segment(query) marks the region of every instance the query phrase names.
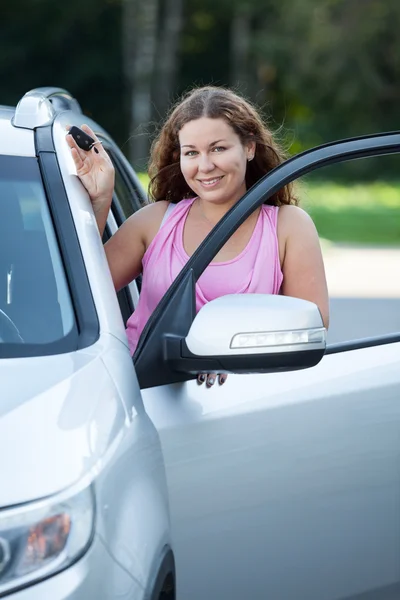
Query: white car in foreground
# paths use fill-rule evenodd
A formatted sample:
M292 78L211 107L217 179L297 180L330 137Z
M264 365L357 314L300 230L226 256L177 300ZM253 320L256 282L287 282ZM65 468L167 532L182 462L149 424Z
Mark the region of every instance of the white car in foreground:
M137 303L140 281L115 294L90 202L77 177L65 138L65 126L89 123L109 152L116 170L116 190L105 237L109 236L145 200L135 173L109 136L95 123L83 116L76 101L65 90L41 88L24 95L17 108L0 107L0 470L0 595L22 600L64 599L177 600L283 600L396 599L400 597L400 333L326 346L326 335L317 306L295 298L256 295L226 296L210 303L194 316L194 283L227 239L252 211L283 185L310 171L336 162L400 151L400 133L383 134L326 145L290 159L258 183L219 223L189 261L158 306L143 334L132 361L123 326ZM224 386L207 389L194 381L197 372L231 372Z

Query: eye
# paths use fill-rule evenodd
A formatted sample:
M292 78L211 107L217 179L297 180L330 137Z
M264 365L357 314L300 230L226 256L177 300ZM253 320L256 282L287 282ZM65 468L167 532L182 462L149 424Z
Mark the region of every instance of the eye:
M223 151L227 149L226 148L222 146L217 146L213 148L213 152L214 151L218 153Z
M184 156L186 156L191 157L196 155L197 153L197 151L193 150L191 150L186 152L185 151Z

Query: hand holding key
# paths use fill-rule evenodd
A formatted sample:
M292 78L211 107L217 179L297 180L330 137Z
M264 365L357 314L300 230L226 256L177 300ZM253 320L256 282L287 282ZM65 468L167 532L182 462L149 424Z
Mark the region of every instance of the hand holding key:
M76 127L68 127L67 142L71 149L71 153L76 167L77 174L89 195L95 212L110 206L114 187L115 173L111 160L94 133L86 124L80 128Z

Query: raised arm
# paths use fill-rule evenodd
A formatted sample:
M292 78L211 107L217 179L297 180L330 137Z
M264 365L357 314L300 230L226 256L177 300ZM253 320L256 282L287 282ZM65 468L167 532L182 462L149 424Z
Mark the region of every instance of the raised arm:
M117 291L129 283L139 275L142 269L142 260L144 253L159 229L164 214L168 205L168 202L157 202L141 209L131 216L110 239L105 245L105 250L114 285ZM92 130L87 125L82 125L82 130L86 132L95 140L96 144L90 151L81 150L70 135L66 137L76 167L77 175L89 194L100 235L103 235L112 200L115 174L111 160Z

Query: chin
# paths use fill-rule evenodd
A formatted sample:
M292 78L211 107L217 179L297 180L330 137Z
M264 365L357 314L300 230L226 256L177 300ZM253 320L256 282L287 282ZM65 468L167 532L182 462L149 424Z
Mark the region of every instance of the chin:
M226 195L219 194L215 192L214 193L210 192L209 192L204 193L203 191L203 194L199 194L199 197L209 202L217 204L221 204L227 201L228 199Z
M209 200L215 202L221 202L225 201L230 198L230 194L229 190L223 189L213 189L207 190L202 188L198 190L198 194L200 197L204 197L204 199Z

